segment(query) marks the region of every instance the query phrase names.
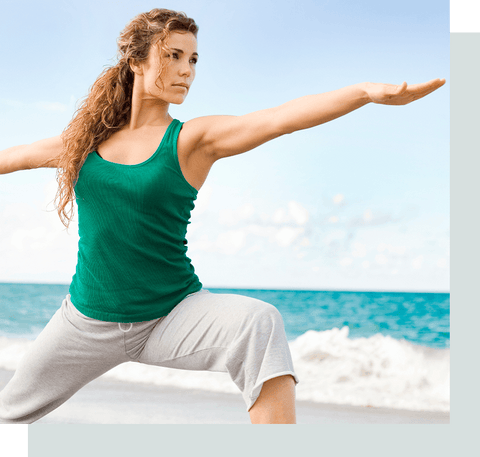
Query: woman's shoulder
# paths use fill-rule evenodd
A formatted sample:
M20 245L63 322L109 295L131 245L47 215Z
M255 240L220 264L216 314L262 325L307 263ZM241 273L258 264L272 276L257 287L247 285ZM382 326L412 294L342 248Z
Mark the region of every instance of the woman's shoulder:
M179 135L179 143L186 153L202 150L207 150L209 139L212 135L207 135L215 130L211 128L217 123L227 116L212 115L210 116L206 116L194 118L183 123L182 129Z
M202 118L194 118L183 123L181 130L178 137L177 145L178 155L182 154L184 156L188 156L192 153L201 149L202 144L202 140L204 136L205 127Z

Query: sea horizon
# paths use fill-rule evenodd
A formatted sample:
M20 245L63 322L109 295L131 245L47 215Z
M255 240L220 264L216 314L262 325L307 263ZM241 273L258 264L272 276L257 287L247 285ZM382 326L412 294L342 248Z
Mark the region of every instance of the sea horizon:
M202 288L207 289L249 290L270 291L295 291L318 292L350 292L355 293L355 292L404 293L447 294L451 294L450 290L428 290L420 289L416 290L410 289L403 290L395 289L374 289L370 288L362 289L356 289L332 288L326 289L304 288L287 288L267 287L239 286L209 285L204 284ZM44 285L69 286L71 282L36 282L14 281L6 281L0 280L0 284L33 285Z

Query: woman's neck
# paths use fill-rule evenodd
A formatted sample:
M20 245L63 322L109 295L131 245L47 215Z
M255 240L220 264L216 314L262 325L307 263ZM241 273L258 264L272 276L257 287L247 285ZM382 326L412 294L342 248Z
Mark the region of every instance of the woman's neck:
M137 90L134 85L132 96L130 120L128 126L128 130L134 130L146 126L159 126L169 124L172 120L172 118L168 112L170 104L160 99L149 96Z

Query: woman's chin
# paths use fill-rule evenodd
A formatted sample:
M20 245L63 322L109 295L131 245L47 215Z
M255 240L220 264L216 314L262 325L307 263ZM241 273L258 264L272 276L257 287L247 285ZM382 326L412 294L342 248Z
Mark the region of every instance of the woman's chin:
M183 95L179 95L171 97L168 98L170 98L168 101L169 103L179 105L183 103L185 101L186 97L187 94Z
M164 94L166 93L155 94L155 98L159 101L163 102L163 103L180 105L184 102L188 94L188 92L184 92L186 93L173 93Z

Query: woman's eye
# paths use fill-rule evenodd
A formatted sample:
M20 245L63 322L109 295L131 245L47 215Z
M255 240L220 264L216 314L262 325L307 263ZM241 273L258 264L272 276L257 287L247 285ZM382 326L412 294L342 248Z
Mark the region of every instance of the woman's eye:
M171 53L173 54L168 54L167 53L166 58L179 59L179 53L175 52ZM193 58L189 61L192 62L190 63L197 64L198 60L197 58Z

